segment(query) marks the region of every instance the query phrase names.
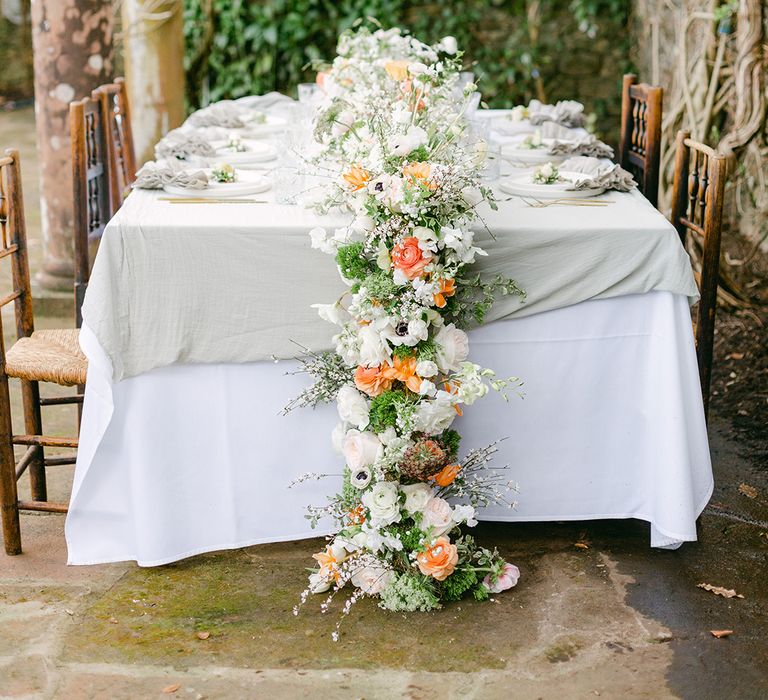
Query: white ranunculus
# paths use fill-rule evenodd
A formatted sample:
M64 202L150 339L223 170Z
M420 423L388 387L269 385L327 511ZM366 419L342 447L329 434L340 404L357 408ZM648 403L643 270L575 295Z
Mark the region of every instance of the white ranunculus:
M380 594L385 587L391 582L395 575L392 570L379 565L369 565L355 570L351 577L352 584L367 594L373 596Z
M404 507L407 512L411 515L422 512L426 506L427 503L432 496L432 490L426 483L417 483L417 484L402 486L401 490L405 495L405 502Z
M382 444L376 435L369 431L362 432L356 429L352 429L347 432L342 445L342 449L347 465L353 473L363 467L371 466L376 460L380 458L382 450Z
M430 360L423 360L416 363L416 374L423 378L431 378L438 374L438 368L436 363Z
M431 381L427 379L423 379L419 387L419 394L430 397L435 397L437 390L436 385Z
M417 340L417 342L427 340L429 333L427 323L420 319L415 319L408 322L408 335Z
M369 425L369 403L362 393L353 386L348 385L341 388L337 395L337 408L339 415L342 420L355 426L360 430L364 430Z
M442 327L435 337L437 365L442 372L458 371L461 363L467 358L469 350L468 343L468 338L466 333L452 323Z
M413 429L431 435L437 435L449 427L457 415L454 408L451 394L445 391L439 390L434 398L423 400L418 404L413 421Z
M448 54L453 55L457 53L458 49L458 44L456 39L452 36L445 36L440 42L438 46L441 50Z
M360 364L369 367L373 367L378 366L389 360L391 356L391 349L387 343L386 339L375 323L372 323L360 328L358 332L359 348L359 358Z
M362 502L369 511L371 523L374 527L383 527L401 520L398 486L393 482L381 481L374 484L361 498Z
M459 504L454 507L453 512L453 522L458 525L465 523L469 527L473 527L477 525L478 521L476 518L476 511L474 507L470 505Z
M361 215L356 216L352 224L354 228L360 231L368 232L373 231L376 225L374 220L368 215L361 214Z
M440 497L432 496L424 506L421 527L425 532L431 527L433 536L438 536L447 532L455 526L453 518L453 510L448 502Z
M342 455L342 444L347 432L347 427L345 423L341 422L334 427L331 435L332 445L335 452Z
M310 307L317 309L320 318L335 325L343 326L346 321L349 320L349 316L343 307L337 302L333 304L314 304Z

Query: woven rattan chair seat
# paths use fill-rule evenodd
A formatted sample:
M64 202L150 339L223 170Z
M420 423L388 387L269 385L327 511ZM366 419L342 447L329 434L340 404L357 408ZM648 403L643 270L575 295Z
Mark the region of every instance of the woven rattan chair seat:
M85 384L87 369L87 359L80 348L78 339L79 329L50 329L37 331L29 337L19 339L6 354L6 372L8 376L35 381L45 381L67 386Z

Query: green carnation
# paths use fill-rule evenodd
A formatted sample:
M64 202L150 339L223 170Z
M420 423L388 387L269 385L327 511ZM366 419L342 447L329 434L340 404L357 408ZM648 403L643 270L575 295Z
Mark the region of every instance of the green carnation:
M363 243L357 242L345 246L339 247L336 257L336 261L340 269L343 276L348 279L365 279L371 270L371 263L364 257L364 248Z
M370 408L370 429L377 433L383 432L388 427L394 427L397 422L398 413L405 403L405 397L403 391L386 391L373 399Z
M472 569L456 569L453 574L447 577L440 585L440 596L442 600L449 601L456 601L461 599L467 592L478 584L477 573Z

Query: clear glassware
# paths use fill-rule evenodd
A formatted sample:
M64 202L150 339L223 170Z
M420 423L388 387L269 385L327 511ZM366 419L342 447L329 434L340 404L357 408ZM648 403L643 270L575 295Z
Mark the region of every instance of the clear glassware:
M308 107L313 111L320 96L320 87L315 83L299 83L297 90L299 103Z
M285 162L277 166L272 173L275 192L275 200L277 204L290 205L295 205L299 203L299 198L304 191L305 187L305 175L302 169L298 163Z

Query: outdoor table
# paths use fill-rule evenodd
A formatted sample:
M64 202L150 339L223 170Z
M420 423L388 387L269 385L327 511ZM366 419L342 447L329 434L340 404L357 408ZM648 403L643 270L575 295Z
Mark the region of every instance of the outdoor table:
M105 231L86 299L81 345L89 361L77 466L66 530L71 565L131 560L150 567L208 551L317 536L332 531L331 522L311 530L303 509L338 491L343 464L327 437L338 418L333 405L281 414L281 410L309 381L282 350L288 342L328 350L334 327L317 319L311 303L331 303L344 288L330 258L310 249L309 229L334 223L298 206L275 205L273 191L257 196L267 204L171 205L153 191L134 191ZM650 522L651 546L672 548L696 539L695 521L712 494L713 481L689 310L693 277L675 230L639 193L610 192L608 207L529 207L500 193L500 208L485 218L492 234L479 245L520 245L520 255L494 256L529 294L527 302L471 332L472 359L502 376L522 377L524 397L488 396L459 419L463 452L501 438L496 464L510 464L510 477L519 484L516 508L485 508L480 519L512 522L636 518ZM283 277L283 286L265 283L281 275L289 253L303 275ZM304 472L328 473L330 478L287 487ZM157 280L157 286L147 289L140 280ZM590 254L575 264L586 245Z

